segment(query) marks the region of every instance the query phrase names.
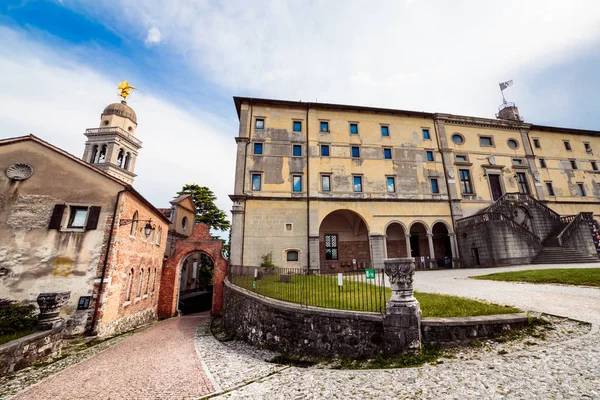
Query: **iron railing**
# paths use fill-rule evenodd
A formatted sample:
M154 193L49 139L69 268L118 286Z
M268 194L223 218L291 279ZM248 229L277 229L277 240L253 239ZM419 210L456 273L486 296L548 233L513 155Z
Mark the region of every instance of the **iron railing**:
M302 306L309 306L344 310L348 310L385 313L385 305L391 296L391 290L385 286L385 278L383 270L368 268L362 271L339 272L334 274L314 272L300 268L230 267L228 277L229 281L235 285L253 292L258 295L298 304Z

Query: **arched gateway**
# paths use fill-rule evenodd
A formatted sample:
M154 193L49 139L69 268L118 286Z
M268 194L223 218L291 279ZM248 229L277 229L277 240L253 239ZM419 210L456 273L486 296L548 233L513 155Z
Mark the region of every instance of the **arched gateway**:
M220 315L223 307L223 281L227 272L227 262L222 255L223 240L214 239L210 236L209 227L204 224L198 224L193 227L193 233L186 239L176 241L174 252L163 264L163 273L161 279L158 313L160 317L168 318L173 316L179 311L197 311L193 308L194 303L191 299L212 294L212 300L211 315Z

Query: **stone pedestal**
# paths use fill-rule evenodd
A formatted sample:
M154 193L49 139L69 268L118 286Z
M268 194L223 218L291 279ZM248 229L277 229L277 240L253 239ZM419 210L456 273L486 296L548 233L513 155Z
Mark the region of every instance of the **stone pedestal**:
M384 259L385 272L391 284L392 296L386 307L386 312L383 323L384 327L384 341L386 349L386 353L390 354L399 353L407 351L418 352L421 348L421 331L420 329L421 317L420 305L414 296L413 285L413 278L415 269L414 258Z
M47 330L55 328L63 322L63 319L59 317L60 310L61 306L67 302L70 298L70 292L57 292L53 293L42 293L37 297L37 301L40 311L38 318L37 328L40 330Z

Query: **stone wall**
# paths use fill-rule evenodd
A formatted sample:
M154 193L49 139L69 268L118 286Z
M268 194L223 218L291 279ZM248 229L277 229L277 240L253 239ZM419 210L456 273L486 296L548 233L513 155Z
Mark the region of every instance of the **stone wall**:
M98 325L97 331L96 331L99 337L103 337L118 333L125 332L157 320L157 315L156 308L149 308L133 313L126 313L120 318L111 322Z
M488 337L510 330L522 328L528 325L528 319L525 313L514 314L451 318L422 318L421 325L422 339L424 342L445 344L446 343L459 342Z
M380 354L383 343L383 315L376 313L358 312L309 308L268 298L258 296L225 281L225 301L223 313L224 328L239 338L253 345L268 348L272 350L299 355L365 357Z
M60 356L63 337L63 325L59 325L51 330L34 333L7 343L0 346L0 377L30 366L37 362L43 362L49 360L54 357Z

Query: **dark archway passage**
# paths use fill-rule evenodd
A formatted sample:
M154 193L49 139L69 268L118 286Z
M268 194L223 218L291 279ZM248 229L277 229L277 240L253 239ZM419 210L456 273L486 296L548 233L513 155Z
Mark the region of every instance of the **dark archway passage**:
M368 227L360 215L355 212L348 210L336 210L325 217L321 223L319 232L320 236L320 264L322 273L333 272L338 272L370 268L371 264Z
M179 310L184 314L188 314L196 312L209 311L212 306L213 278L214 276L214 263L211 257L204 252L198 251L189 255L183 260L181 268L179 291Z
M448 229L446 225L441 222L439 222L433 225L432 231L433 237L432 237L434 252L434 258L437 262L437 266L441 268L452 268L452 255L451 244Z
M406 233L403 226L398 223L391 223L386 230L386 244L387 258L402 258L407 257Z

